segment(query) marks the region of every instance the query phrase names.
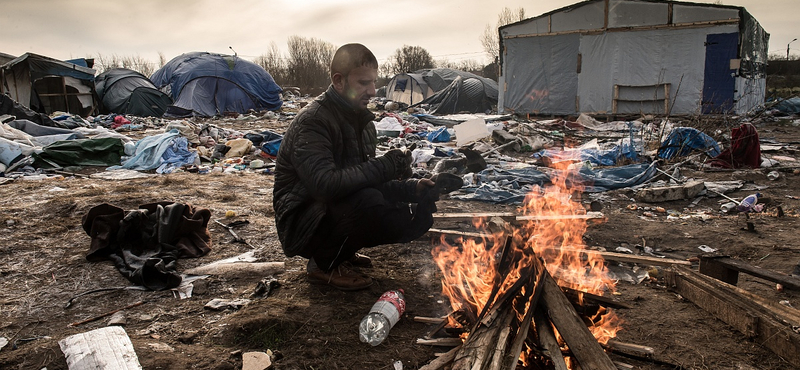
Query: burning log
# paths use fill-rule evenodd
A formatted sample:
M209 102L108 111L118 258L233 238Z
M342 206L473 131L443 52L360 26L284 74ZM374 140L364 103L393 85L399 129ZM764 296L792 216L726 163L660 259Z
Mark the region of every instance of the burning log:
M454 311L463 311L466 321L460 321L460 327L469 329L461 346L455 354L451 367L455 370L513 370L519 366L539 368L551 360L557 370L568 369L562 350L583 369L612 370L617 368L586 325L588 321L604 322L603 326L596 324L592 328L603 341L614 336L618 327L605 325L614 322L614 315L609 315L601 296L594 295L597 315L590 314L598 319L583 319L545 266L550 267L561 283L570 288L597 294L614 285L604 268L604 261L598 253L587 253L582 248L582 236L589 220L601 218L602 214L588 214L580 203L574 201L576 191L565 188L566 176L552 186L537 188L526 197L523 216L484 214L482 218L491 220L488 224L480 219L475 221L475 227L489 226L493 234L481 234L477 240L457 238L457 246L451 246L445 238L433 249L433 256L442 274L442 293L449 297ZM439 215L453 221L457 216L474 219L477 214ZM441 233L468 236L465 232L436 231ZM507 223L516 223L510 228ZM585 311L588 307L580 304Z
M555 370L568 370L567 366L556 338L551 324L546 314L540 307L535 310L534 319L539 340L539 341L544 350L544 354L552 360Z
M489 300L480 313L467 339L454 357L452 370L488 370L515 369L526 344L534 332L530 330L536 311L543 311L539 314L536 330L539 334L539 342L545 349L546 353L557 366L566 366L552 330L551 321L579 363L586 369L611 370L616 368L575 310L569 300L538 258L532 258L534 263L520 270L519 277L509 288L495 299L503 281L495 280ZM500 260L498 270L503 271L510 265L517 265L509 252L513 239L508 237ZM503 277L507 274L497 274Z
M615 366L586 326L582 319L578 315L570 302L561 290L554 279L546 272L544 276L542 302L553 324L583 368L598 370L616 370Z

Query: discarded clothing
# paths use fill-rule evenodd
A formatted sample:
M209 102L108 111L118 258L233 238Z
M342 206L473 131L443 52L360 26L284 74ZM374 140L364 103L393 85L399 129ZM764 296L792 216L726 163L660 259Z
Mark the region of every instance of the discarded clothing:
M740 127L732 129L731 146L714 158L709 164L714 167L731 168L740 168L744 167L755 168L759 168L761 163L761 154L759 138L755 126L749 123L743 123Z
M679 127L673 129L661 146L658 151L658 158L671 159L677 156L682 157L690 154L692 151L697 150L704 152L711 157L719 156L720 150L718 144L714 139L702 132L696 129L687 127Z
M121 165L109 167L108 169L122 169L145 170L157 169L164 161L164 155L168 148L174 145L173 139L178 138L180 134L176 128L162 134L146 137L140 140L135 144L134 155L123 161ZM187 164L195 162L193 156L189 162L183 162L183 164Z
M283 137L282 135L266 130L258 134L252 133L245 134L245 138L249 139L254 145L264 152L271 156L277 156L277 153L282 141Z
M449 142L451 140L451 136L446 127L441 127L427 134L427 140L433 143Z
M122 141L116 138L104 138L100 139L83 139L63 141L58 141L44 147L41 153L36 153L32 154L34 161L34 167L41 168L58 168L68 166L107 166L120 163L121 158L124 153L124 147Z
M153 290L162 290L177 287L181 281L181 277L176 268L177 259L201 257L211 250L211 237L207 227L211 215L209 210L180 203L161 202L142 205L136 210L126 211L116 206L104 203L90 209L82 218L82 227L91 238L90 249L85 259L95 262L105 260L111 260L122 274L134 284L141 285Z
M156 170L157 173L162 174L166 174L171 173L186 164L194 163L197 156L196 152L189 151L188 146L188 140L184 137L178 137L171 140L170 144L164 152L161 158L162 162Z

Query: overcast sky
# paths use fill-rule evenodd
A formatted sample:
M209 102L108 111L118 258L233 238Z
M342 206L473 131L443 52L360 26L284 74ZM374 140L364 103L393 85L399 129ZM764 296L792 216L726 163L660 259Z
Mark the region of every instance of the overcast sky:
M436 60L445 59L456 62L466 59L486 60L479 40L487 24L494 25L502 8L525 8L526 17L533 17L578 2L578 0L471 0L449 1L423 0L146 0L0 0L0 52L17 56L29 51L59 59L105 56L137 56L157 63L159 51L168 60L184 52L201 51L231 54L230 46L241 56L251 60L265 53L273 41L285 54L287 38L293 35L324 40L336 46L351 42L360 42L370 48L381 61L388 59L402 45L423 46ZM785 55L787 45L793 38L800 38L800 0L721 0L722 5L744 6L771 35L769 52ZM800 40L791 44L792 54L800 54ZM721 3L713 0L700 0L695 2Z

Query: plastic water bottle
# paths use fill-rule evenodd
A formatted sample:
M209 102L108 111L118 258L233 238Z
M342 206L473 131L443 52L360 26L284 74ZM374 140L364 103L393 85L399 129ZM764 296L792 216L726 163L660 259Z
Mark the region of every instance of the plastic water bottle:
M759 192L748 196L743 199L737 207L740 212L748 212L756 210L756 204L761 196Z
M361 322L359 328L359 335L361 342L365 342L375 346L381 343L387 337L390 330L399 320L400 316L404 313L405 309L404 291L402 289L386 291L371 308L369 314L364 317Z

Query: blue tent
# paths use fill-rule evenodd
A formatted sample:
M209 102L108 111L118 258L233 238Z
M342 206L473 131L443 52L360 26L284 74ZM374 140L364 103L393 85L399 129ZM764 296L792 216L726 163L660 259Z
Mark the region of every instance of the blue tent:
M278 110L282 104L280 94L282 90L275 82L271 75L260 66L235 56L216 54L204 52L193 52L180 55L170 61L149 78L158 88L168 92L175 102L167 111L166 115L181 116L193 115L204 116L214 116L229 112L244 113L251 109L258 110Z

